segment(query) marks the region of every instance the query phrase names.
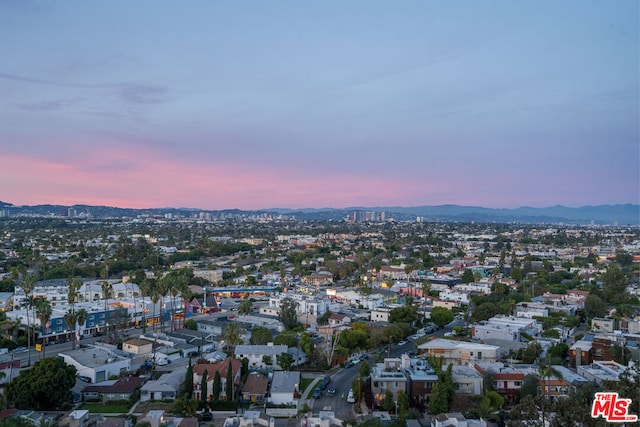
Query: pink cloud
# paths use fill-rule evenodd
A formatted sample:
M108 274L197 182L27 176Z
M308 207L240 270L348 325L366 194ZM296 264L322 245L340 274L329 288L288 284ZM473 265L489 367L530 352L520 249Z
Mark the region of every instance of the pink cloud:
M75 159L58 153L55 158L9 153L5 158L5 166L0 173L0 179L11 184L3 193L3 200L17 204L94 204L137 208L170 206L215 209L235 208L252 209L271 207L342 207L358 205L375 205L409 203L417 192L423 193L428 186L418 183L408 184L401 179L391 180L375 172L368 175L331 172L325 175L306 169L306 164L279 168L264 164L253 164L242 162L218 164L214 163L189 163L143 146L124 147L111 144L73 152Z

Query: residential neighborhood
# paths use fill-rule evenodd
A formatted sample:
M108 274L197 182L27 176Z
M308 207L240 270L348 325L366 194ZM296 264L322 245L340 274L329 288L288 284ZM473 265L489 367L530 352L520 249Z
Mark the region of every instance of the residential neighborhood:
M589 426L591 397L596 390L615 391L637 402L640 325L640 234L637 228L609 226L454 224L388 220L375 222L301 223L264 217L205 221L198 218L166 218L110 219L8 217L0 221L0 334L0 369L3 375L1 420L25 417L35 422L52 416L56 425L82 426L135 425L292 425L375 425L560 425L579 416ZM32 375L51 376L56 382L43 391L28 392L25 383Z

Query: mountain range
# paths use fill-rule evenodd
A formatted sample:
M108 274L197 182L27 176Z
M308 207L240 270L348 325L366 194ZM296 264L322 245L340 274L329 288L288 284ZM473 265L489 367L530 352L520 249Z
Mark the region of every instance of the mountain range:
M79 214L88 214L95 218L118 217L136 217L142 215L153 216L171 214L184 216L204 212L228 216L237 215L278 214L293 218L308 220L344 220L347 216L356 212L385 212L385 218L393 218L397 220L414 220L419 216L425 221L499 223L521 223L536 224L543 223L640 225L640 204L625 204L571 207L558 205L544 208L522 207L512 209L502 208L490 208L473 206L447 205L407 207L364 207L305 209L276 208L256 210L229 209L225 210L209 210L189 208L158 208L138 209L102 206L80 205L67 206L46 204L29 206L17 206L10 203L0 201L0 208L4 213L4 217L19 214L68 216L69 209L73 209Z

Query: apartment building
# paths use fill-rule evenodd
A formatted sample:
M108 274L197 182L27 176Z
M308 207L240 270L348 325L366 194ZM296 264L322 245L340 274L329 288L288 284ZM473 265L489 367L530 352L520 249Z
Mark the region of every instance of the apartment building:
M500 356L500 347L498 346L477 343L443 339L440 338L424 343L418 346L420 353L429 356L442 359L444 367L450 364L459 365L468 365L479 362L496 362Z

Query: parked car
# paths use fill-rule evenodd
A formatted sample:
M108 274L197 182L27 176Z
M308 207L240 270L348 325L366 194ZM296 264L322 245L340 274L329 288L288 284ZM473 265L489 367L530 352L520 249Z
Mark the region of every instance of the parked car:
M317 387L314 391L312 396L314 399L318 399L322 397L322 389L319 387Z
M79 379L84 382L89 383L93 382L92 381L92 379L90 377L86 376L79 376Z
M204 412L199 415L199 419L202 421L211 421L213 420L213 416L211 412L207 411L205 412Z
M349 359L348 361L344 362L344 368L348 368L354 365L353 364Z
M408 342L404 340L402 342L401 340L398 344L399 346L403 346L407 344Z
M325 376L321 381L319 386L322 390L326 389L330 382L331 382L331 378L329 376Z
M354 394L352 389L350 389L346 400L347 400L348 403L355 403L355 401Z
M368 359L369 359L369 355L366 353L365 353L361 355L360 358L361 361Z

